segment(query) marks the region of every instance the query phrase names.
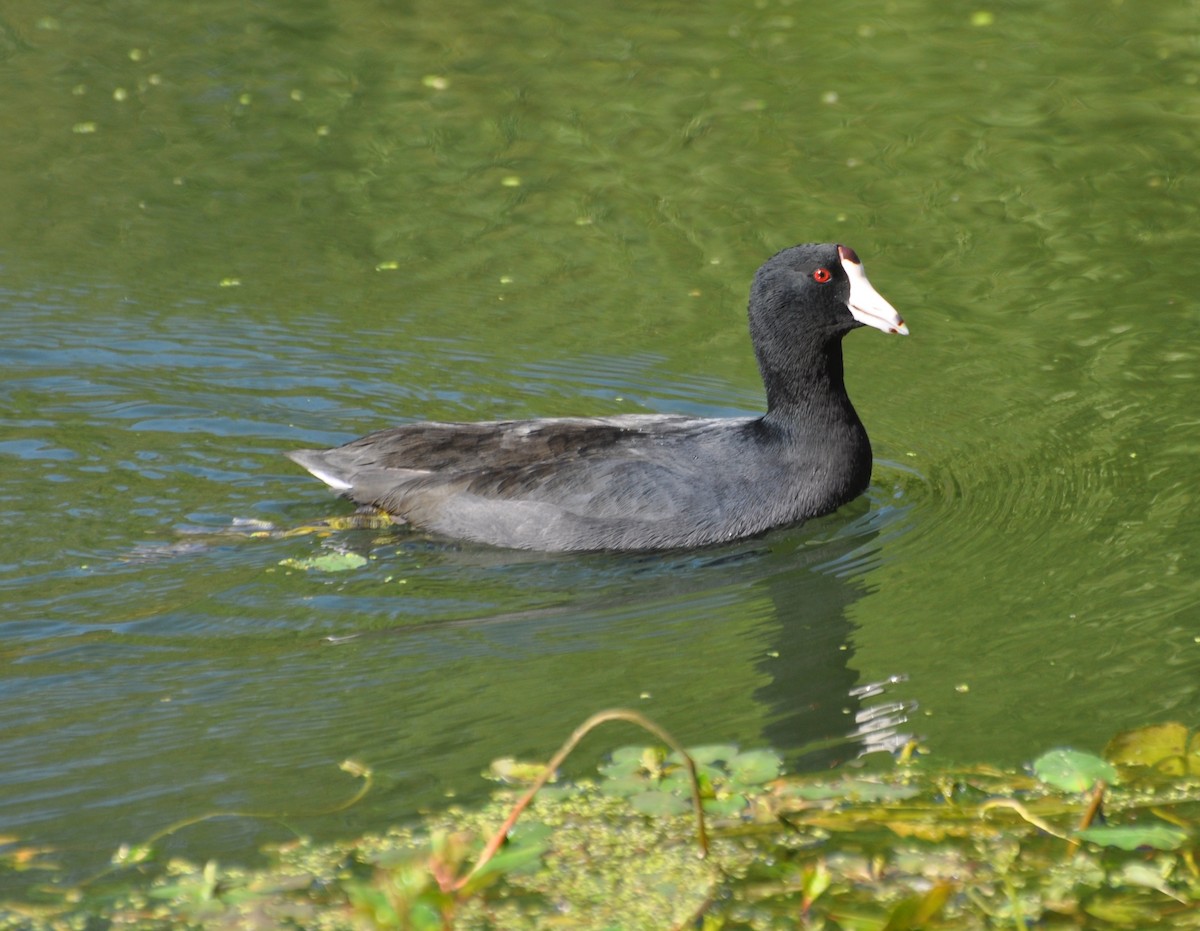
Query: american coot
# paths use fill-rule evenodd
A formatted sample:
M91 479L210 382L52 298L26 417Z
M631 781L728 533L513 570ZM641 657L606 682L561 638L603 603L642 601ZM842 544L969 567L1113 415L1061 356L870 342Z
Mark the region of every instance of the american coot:
M763 264L754 277L749 300L749 329L766 391L767 413L755 418L701 418L673 415L631 415L470 423L422 422L379 431L330 450L295 450L287 455L344 496L410 524L449 537L508 547L542 550L638 550L702 546L742 538L830 512L867 489L873 460L868 436L844 388L841 338L862 324L899 335L909 332L898 314L872 287L854 250L836 244L803 244L781 251Z

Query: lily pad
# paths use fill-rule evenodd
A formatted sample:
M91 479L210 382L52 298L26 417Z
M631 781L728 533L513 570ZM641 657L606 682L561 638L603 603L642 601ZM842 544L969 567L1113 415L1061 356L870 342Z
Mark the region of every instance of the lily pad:
M652 774L656 776L661 771L664 755L661 748L641 746L625 746L613 751L607 761L598 768L604 776L615 777Z
M628 797L652 790L652 783L645 777L629 775L630 776L618 776L601 781L598 786L599 790L605 795L619 797Z
M746 809L748 802L747 798L740 794L735 794L720 798L712 798L703 800L703 808L708 814L720 817L727 817L737 815Z
M754 786L761 785L779 776L782 770L782 761L778 755L768 750L741 752L727 762L730 775L736 784L744 786Z
M641 745L628 745L614 749L609 755L611 762L615 764L630 764L641 765L647 754L652 753L654 749Z
M1055 788L1069 792L1084 792L1100 781L1111 783L1117 781L1117 770L1108 762L1092 754L1066 749L1055 749L1044 754L1033 763L1033 772L1040 781Z
M702 765L712 765L717 763L730 761L738 755L738 749L736 745L728 744L711 744L687 749L688 753L698 767ZM666 759L670 762L677 763L682 765L683 761L679 754L673 753Z
M672 770L662 781L660 787L665 790L686 794L691 794L691 777L686 767L681 766ZM725 773L721 770L711 766L703 765L697 765L697 777L702 792L711 792L714 785L719 785L728 781Z

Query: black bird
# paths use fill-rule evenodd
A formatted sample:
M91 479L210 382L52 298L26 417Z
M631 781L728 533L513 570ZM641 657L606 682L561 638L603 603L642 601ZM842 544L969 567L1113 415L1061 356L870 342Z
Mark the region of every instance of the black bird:
M748 307L750 332L766 392L767 412L759 417L707 418L673 415L631 415L469 423L420 422L379 431L330 450L294 450L286 455L350 500L388 513L394 519L448 537L507 547L549 551L690 548L734 540L831 512L867 489L873 464L869 438L844 388L842 337L862 324L899 335L909 333L899 314L872 287L854 250L837 244L803 244L778 252L754 276Z

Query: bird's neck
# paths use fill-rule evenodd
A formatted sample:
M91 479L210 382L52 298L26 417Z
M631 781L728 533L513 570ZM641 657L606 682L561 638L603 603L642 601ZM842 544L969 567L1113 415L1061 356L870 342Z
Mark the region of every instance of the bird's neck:
M767 392L767 413L763 421L789 430L808 423L817 431L837 424L860 423L845 391L842 347L840 334L824 342L804 347L782 359L759 358L759 362Z

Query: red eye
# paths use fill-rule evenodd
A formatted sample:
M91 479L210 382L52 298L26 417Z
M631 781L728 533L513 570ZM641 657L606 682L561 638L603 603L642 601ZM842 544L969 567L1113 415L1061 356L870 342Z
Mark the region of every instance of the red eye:
M832 278L830 271L823 267L815 269L812 275L813 280L819 283L826 283Z

